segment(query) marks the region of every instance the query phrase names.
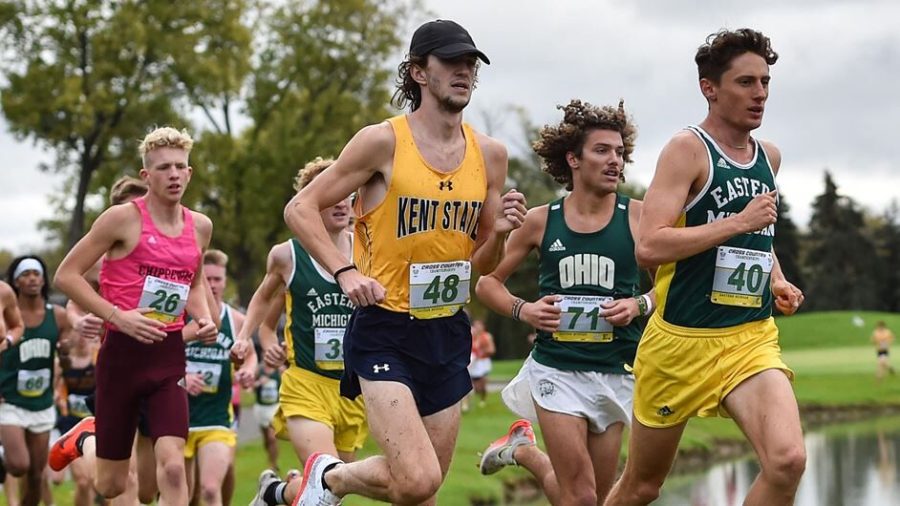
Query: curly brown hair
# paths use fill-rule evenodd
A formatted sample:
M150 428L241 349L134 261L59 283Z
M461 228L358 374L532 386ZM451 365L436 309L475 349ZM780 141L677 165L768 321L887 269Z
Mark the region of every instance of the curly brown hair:
M318 157L307 163L303 168L299 170L294 180L294 188L297 192L306 186L318 175L333 164L335 160L331 158L323 159L322 157Z
M723 29L708 36L704 44L698 48L695 58L700 79L707 79L719 85L722 76L730 67L733 59L745 53L750 52L758 55L764 59L769 66L776 63L778 55L771 47L771 42L769 38L758 31L748 28L742 28L734 30Z
M559 183L564 184L568 191L572 191L573 187L571 169L566 158L568 153L573 153L580 158L588 135L592 130L611 130L621 133L624 146L624 163L631 163L636 135L636 128L625 113L623 99L619 102L618 107L606 106L596 106L574 98L567 106L558 105L557 108L564 111L564 119L557 125L545 125L539 132L539 137L532 145L533 151L543 159L542 169ZM624 183L624 174L619 176Z

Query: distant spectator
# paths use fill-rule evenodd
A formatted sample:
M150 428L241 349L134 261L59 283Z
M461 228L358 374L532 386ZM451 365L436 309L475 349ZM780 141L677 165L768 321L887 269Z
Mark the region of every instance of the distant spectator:
M486 331L484 324L481 320L474 320L472 323L472 348L470 364L468 368L472 381L475 393L480 396L479 407L483 407L486 403L487 387L487 378L492 368L491 357L494 355L496 350L492 335Z
M878 366L876 376L879 380L883 378L886 373L895 374L895 369L891 366L889 358L889 349L895 338L893 333L886 325L884 321L878 321L876 325L871 337L871 341L875 345L877 354Z

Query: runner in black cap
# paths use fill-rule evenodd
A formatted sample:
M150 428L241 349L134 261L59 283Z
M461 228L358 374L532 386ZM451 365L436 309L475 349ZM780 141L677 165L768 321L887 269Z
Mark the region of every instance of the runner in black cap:
M501 258L505 236L524 221L524 195L513 190L500 197L507 173L507 150L501 143L473 130L461 117L475 87L479 61L489 62L463 27L452 21L440 20L423 24L412 37L408 59L400 65L394 104L412 112L360 130L344 149L337 161L301 190L285 209L286 220L308 254L332 277L356 308L343 335L344 370L340 387L342 396L364 399L372 436L384 454L346 464L333 455L315 452L307 460L295 504L325 506L338 504L345 495L356 494L395 504L432 504L449 468L459 428L461 399L472 389L467 367L471 350L470 322L461 308L468 302L473 268L485 275L493 270ZM354 256L352 260L331 241L320 213L357 191ZM295 491L268 472L262 474L254 506L282 504Z

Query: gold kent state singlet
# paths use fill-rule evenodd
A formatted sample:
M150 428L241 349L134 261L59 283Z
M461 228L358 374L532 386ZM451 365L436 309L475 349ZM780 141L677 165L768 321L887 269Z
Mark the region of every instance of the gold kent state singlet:
M395 145L392 176L384 200L367 214L361 214L361 202L356 202L358 219L355 225L354 260L361 273L375 279L386 288L386 297L380 306L391 311L408 312L420 320L454 315L469 299L471 274L470 258L473 251L479 217L485 200L487 183L484 160L473 130L466 124L462 125L466 143L465 157L459 166L450 172L444 173L432 168L420 154L415 144L406 115L389 119L395 136Z

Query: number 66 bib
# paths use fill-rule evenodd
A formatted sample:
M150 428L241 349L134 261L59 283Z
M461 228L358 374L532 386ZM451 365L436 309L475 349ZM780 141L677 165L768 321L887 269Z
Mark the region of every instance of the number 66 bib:
M182 314L186 304L190 287L189 285L165 280L152 276L146 276L138 307L148 307L154 310L143 315L147 317L165 323L174 323Z
M553 333L553 340L567 342L581 342L596 343L609 342L613 340L613 327L601 314L602 304L612 301L612 297L595 296L560 295L561 299L557 304L561 311L561 317L559 329Z
M721 246L717 249L716 257L715 272L710 300L714 303L722 305L761 308L764 289L768 286L773 263L772 253L735 247Z
M409 303L410 315L420 319L428 319L444 317L453 315L468 301L470 290L471 267L470 262L465 261L414 264L410 265L410 298Z

